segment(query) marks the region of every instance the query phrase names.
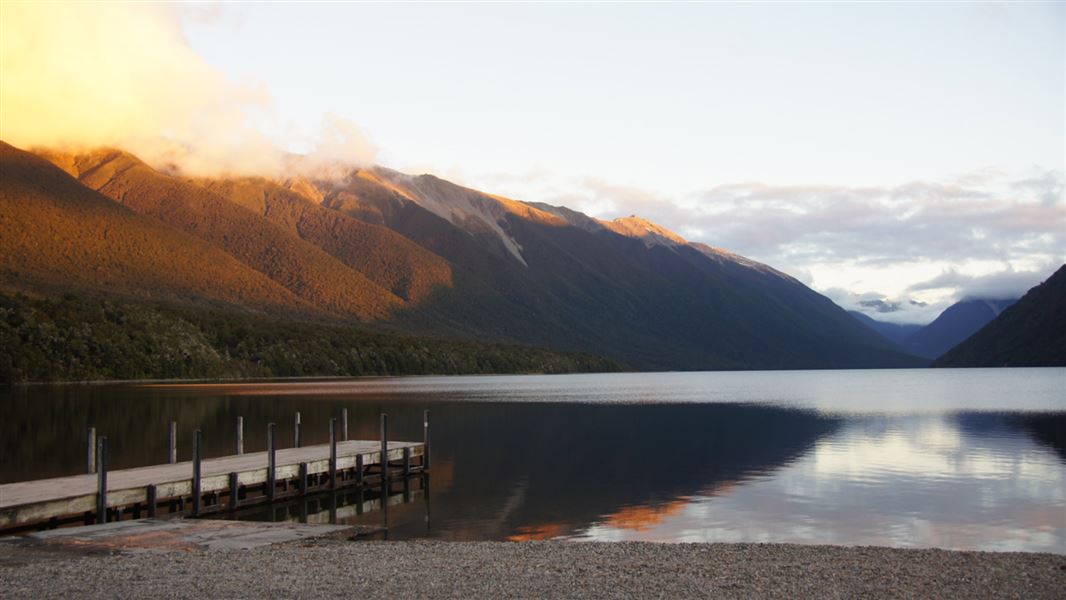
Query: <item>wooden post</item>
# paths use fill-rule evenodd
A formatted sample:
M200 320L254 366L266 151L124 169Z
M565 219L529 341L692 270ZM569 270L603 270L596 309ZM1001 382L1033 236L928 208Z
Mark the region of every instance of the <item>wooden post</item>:
M192 501L193 504L192 511L193 516L199 516L201 509L201 471L202 449L202 431L198 428L194 434L193 461L192 492L193 496Z
M177 461L177 422L171 421L169 428L169 463L174 465Z
M295 412L294 429L294 448L301 448L301 417L300 412Z
M429 418L430 410L424 410L423 431L423 452L422 465L424 471L430 468L430 431Z
M337 423L337 418L331 418L329 425L329 440L330 450L329 467L330 489L336 488L337 445L336 427Z
M157 489L155 484L151 484L147 486L146 502L147 506L147 516L150 518L155 518L157 513Z
M96 433L96 427L89 427L87 430L87 474L92 474L96 472L96 467L97 457L96 452L97 448Z
M382 478L384 482L388 477L388 461L387 438L387 429L388 415L385 413L381 413L380 418L380 463L382 470Z
M235 511L238 507L239 503L239 478L237 472L230 472L228 477L229 489L229 507L231 511Z
M359 454L356 458L356 484L361 487L363 483L363 472L364 468L363 455Z
M267 487L266 494L269 501L273 502L275 495L276 445L276 424L271 422L268 426L268 460Z
M306 462L301 462L299 465L299 475L298 490L301 495L306 495L308 488L308 467Z
M243 416L238 416L236 424L236 439L235 443L236 447L235 449L237 455L242 455L244 447L244 435L243 437L244 425Z
M343 407L342 411L342 420L341 437L342 441L349 441L348 418L348 409Z
M405 478L410 475L411 469L411 448L406 446L403 450L403 471Z
M98 437L96 450L97 462L98 497L97 500L97 523L107 523L107 457L108 441L106 436Z

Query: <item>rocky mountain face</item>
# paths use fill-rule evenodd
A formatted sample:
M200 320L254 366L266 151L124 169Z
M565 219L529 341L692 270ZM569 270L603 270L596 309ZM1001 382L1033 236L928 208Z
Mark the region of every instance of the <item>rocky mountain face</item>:
M195 179L157 170L122 150L102 150L75 154L44 151L31 154L4 144L0 155L4 176L0 184L0 285L9 290L48 293L71 291L219 307L232 310L458 338L487 340L595 353L639 369L812 368L911 366L919 363L817 293L773 268L707 245L694 243L637 216L603 222L563 207L514 200L465 188L429 175L413 176L378 167L321 175L305 172L275 179L239 178Z

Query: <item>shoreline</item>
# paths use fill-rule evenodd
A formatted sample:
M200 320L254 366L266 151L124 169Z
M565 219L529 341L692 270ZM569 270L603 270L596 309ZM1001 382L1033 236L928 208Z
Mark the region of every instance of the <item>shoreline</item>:
M0 596L7 598L66 596L91 597L292 597L296 596L443 597L743 597L945 597L1058 598L1066 587L1066 556L1054 554L780 544L711 543L667 544L640 542L540 542L350 541L337 535L245 550L122 553L70 551L0 544Z
M715 373L806 372L841 371L899 371L903 370L930 371L1009 369L1060 369L1064 367L1050 365L1046 366L953 367L890 367L866 368L785 369L723 369L701 370L657 370L649 371L631 370L609 371L580 371L560 373L530 372L484 373L440 373L353 375L314 375L270 377L167 378L137 379L46 380L34 381L0 382L0 388L55 386L131 385L184 384L219 384L289 382L415 378L427 377L485 377L508 376L556 376L610 374Z

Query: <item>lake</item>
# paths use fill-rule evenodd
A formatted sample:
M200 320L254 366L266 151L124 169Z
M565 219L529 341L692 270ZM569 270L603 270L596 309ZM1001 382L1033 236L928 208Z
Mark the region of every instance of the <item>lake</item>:
M433 462L426 491L386 510L342 517L340 521L373 525L388 519L388 539L435 538L459 540L644 540L670 542L774 542L1066 552L1066 368L1008 369L659 373L538 376L416 377L214 384L29 386L0 390L4 416L0 424L0 482L80 473L84 467L85 427L93 425L110 440L112 469L167 462L167 423L178 421L181 460L190 458L192 431L203 429L208 458L232 453L235 417L244 416L246 450L263 450L268 422L278 422L282 447L290 447L293 413L301 412L305 444L327 442L328 420L348 408L352 438L377 439L379 412L390 414L390 439L421 440L421 410L431 409ZM326 518L326 501L244 513L241 518ZM332 501L350 502L351 491Z

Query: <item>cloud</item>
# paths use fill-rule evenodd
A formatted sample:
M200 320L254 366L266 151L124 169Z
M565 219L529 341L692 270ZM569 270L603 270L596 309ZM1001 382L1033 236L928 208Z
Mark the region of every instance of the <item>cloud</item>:
M891 297L875 292L859 292L839 287L832 287L819 291L845 309L864 313L880 321L904 324L925 324L935 319L951 302L945 302L933 304L906 297Z
M766 256L788 254L794 260L852 260L872 265L926 259L1011 261L1022 256L1062 257L1065 247L1061 172L1043 171L1036 177L1018 181L1003 181L970 187L955 183L913 182L893 187L775 186L748 184L715 187L702 193L692 211L694 219L716 221L712 230L721 244L739 251Z
M871 309L876 312L881 313L889 313L899 311L902 304L901 302L890 302L883 299L877 299L873 300L860 300L858 305Z
M1061 265L1056 263L1051 263L1035 271L1016 271L1011 268L981 276L966 275L954 269L950 269L931 279L914 284L908 289L915 291L950 288L956 290L956 294L959 298L1006 299L1018 298L1030 289L1043 281Z
M373 164L377 154L377 150L363 130L354 123L336 114L328 113L322 119L321 128L312 144L312 150L305 155L301 156L297 164L291 165L295 170L320 177L334 178L344 176L348 171L349 166L367 166Z
M161 4L101 3L5 2L0 29L0 61L4 73L0 84L0 139L23 148L42 146L76 150L104 146L120 146L156 166L170 165L194 175L233 174L275 174L282 168L285 154L255 126L272 115L270 96L261 85L234 82L196 53L182 37L181 16L205 20L217 19L217 11ZM351 124L327 115L317 152L338 160L348 151L356 161L366 158L370 147Z

